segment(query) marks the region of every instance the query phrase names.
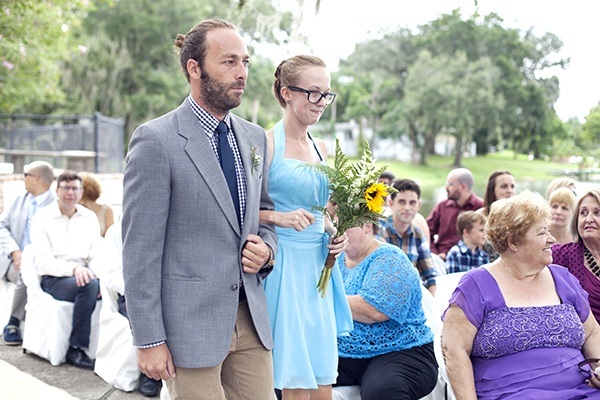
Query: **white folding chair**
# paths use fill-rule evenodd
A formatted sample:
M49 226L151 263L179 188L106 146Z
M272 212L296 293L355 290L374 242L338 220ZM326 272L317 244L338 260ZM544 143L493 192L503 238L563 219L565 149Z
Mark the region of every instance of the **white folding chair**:
M439 373L438 384L433 392L436 396L435 399L456 400L456 397L450 385L445 366L444 359L442 352L441 337L441 332L444 324L441 320L441 316L448 306L452 295L461 278L467 272L457 272L436 277L436 286L435 301L439 310L440 328L438 332L434 334L434 349L439 368Z
M140 373L137 363L137 349L134 345L128 319L118 312L118 305L117 301L118 293L104 285L101 279L100 284L103 300L100 316L99 338L94 372L109 384L123 391L131 391L138 388Z
M27 289L26 322L23 334L23 342L22 347L24 352L31 352L49 361L54 367L66 362L66 356L69 346L69 338L72 326L73 303L57 300L47 293L43 291L40 285L41 278L35 265L35 249L30 243L23 251L21 265L21 276ZM94 359L98 340L99 316L102 302L98 302L92 316L92 321L89 350L86 352L90 358Z

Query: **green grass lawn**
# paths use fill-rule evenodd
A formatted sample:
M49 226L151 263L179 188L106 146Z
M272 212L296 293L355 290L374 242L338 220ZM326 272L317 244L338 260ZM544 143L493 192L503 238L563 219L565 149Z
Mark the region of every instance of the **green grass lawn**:
M575 164L552 162L540 160L527 160L526 155L518 155L516 158L510 150L491 154L469 158L463 158L462 166L471 170L475 179L474 190L479 196L483 197L489 176L496 170L509 170L515 178L518 192L526 188L537 191L544 195L546 186L552 179L563 175L563 170L572 170L578 168ZM437 156L430 156L428 160L428 165L424 166L388 160L377 161L377 165L387 165L387 168L399 178L407 178L415 180L420 184L422 191L423 206L421 211L426 217L435 204L432 204L435 190L444 188L448 172L453 169L453 157Z

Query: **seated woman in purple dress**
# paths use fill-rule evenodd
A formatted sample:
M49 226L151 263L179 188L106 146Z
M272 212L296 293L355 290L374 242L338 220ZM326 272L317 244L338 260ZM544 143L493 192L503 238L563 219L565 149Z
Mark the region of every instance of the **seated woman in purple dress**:
M462 277L450 300L450 304L443 317L442 348L451 385L458 399L554 399L558 400L600 398L600 378L593 374L585 359L600 358L600 327L590 311L587 295L567 269L553 264L551 248L555 240L549 233L550 207L541 195L526 190L519 195L497 201L492 205L486 227L487 237L501 256L493 262L468 272ZM593 360L589 360L592 368L599 367Z
M577 203L571 218L571 232L575 238L574 242L552 245L554 263L566 267L578 280L583 289L588 293L590 306L597 321L600 321L600 269L596 260L600 261L600 190L591 190L581 197Z

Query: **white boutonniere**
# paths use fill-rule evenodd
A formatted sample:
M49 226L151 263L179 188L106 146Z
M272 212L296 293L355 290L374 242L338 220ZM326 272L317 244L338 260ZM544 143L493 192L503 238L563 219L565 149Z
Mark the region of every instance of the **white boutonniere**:
M258 146L252 146L251 149L252 169L252 173L254 173L259 167L262 161L263 157L259 154L257 154L258 148Z

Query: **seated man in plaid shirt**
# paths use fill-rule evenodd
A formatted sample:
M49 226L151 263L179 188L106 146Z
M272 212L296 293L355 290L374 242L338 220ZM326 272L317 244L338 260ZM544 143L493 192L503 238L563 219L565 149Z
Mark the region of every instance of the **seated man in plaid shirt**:
M446 261L446 273L451 273L467 271L490 262L488 254L483 250L483 246L486 242L484 231L486 217L481 213L473 211L465 211L458 215L457 222L457 230L462 239L448 251Z
M413 224L413 220L421 207L421 190L419 185L414 181L407 179L399 179L393 181L391 186L399 191L390 195L388 206L391 212L390 216L384 219L380 219L380 237L389 243L397 246L404 251L412 263L418 270L424 285L431 293L435 294L437 272L434 267L427 236Z

